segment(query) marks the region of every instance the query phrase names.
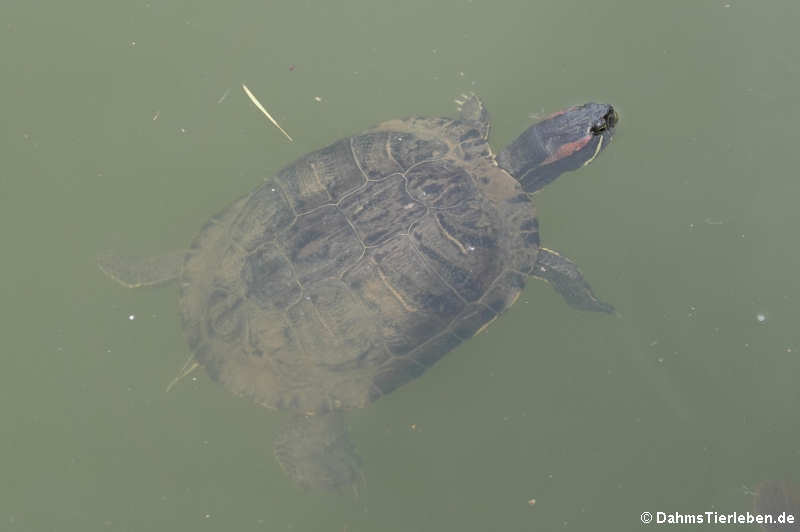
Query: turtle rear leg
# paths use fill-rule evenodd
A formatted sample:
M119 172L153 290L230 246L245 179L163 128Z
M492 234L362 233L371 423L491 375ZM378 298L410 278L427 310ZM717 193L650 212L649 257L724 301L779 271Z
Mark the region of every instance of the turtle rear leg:
M591 288L584 279L576 264L567 258L552 250L545 248L540 248L537 259L532 275L548 282L564 299L567 304L577 309L609 313L616 313L613 307L609 304L599 300L594 294Z
M186 250L177 250L160 256L141 258L135 258L119 256L109 252L101 253L97 258L97 264L101 271L111 278L124 286L134 288L153 285L169 281L179 276L186 254Z

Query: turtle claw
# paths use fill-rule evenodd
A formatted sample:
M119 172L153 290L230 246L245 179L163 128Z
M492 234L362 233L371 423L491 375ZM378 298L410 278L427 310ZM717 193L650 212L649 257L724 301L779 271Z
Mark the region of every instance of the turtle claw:
M470 92L471 93L463 93L453 100L456 104L459 111L461 111L464 104L471 99L476 97L474 93Z
M453 100L457 105L457 109L462 120L467 120L481 123L488 132L488 115L482 102L478 96L472 92L467 93L463 93Z

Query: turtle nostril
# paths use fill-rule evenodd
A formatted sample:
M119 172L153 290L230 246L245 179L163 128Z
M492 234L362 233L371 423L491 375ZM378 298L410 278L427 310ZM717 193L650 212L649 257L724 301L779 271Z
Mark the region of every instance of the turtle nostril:
M603 117L608 127L614 128L619 119L618 115L613 107L609 107L608 111Z

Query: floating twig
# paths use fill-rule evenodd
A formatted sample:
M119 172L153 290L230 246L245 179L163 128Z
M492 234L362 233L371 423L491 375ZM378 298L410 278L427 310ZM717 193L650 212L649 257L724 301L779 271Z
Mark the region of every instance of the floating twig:
M283 133L290 142L294 142L292 138L277 122L268 112L264 107L252 93L246 85L242 83L242 87L245 93L261 112Z
M217 101L217 104L221 104L228 96L230 92L230 88L227 88Z

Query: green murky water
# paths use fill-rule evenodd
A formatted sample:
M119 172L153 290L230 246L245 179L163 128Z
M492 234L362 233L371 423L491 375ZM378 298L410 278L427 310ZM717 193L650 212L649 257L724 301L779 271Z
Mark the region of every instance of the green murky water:
M480 2L191 2L150 0L133 2L5 3L0 8L0 99L0 199L2 371L0 375L0 529L16 531L170 530L427 531L639 530L641 512L752 511L752 489L764 479L800 480L800 427L797 422L800 364L797 179L798 3L793 1L624 2ZM616 305L620 319L572 311L544 284L532 283L512 310L482 335L460 347L422 378L348 418L366 466L366 485L358 496L304 493L290 485L270 455L281 418L233 397L198 372L167 395L163 389L189 354L180 330L174 285L132 292L110 283L94 266L94 253L111 248L146 255L185 245L206 219L299 155L394 116L453 114L452 97L468 89L480 93L493 117L493 146L509 143L536 115L590 100L614 103L622 117L614 144L592 166L561 178L538 196L543 242L578 261L599 296ZM245 81L296 141L290 144L256 112L239 88Z

